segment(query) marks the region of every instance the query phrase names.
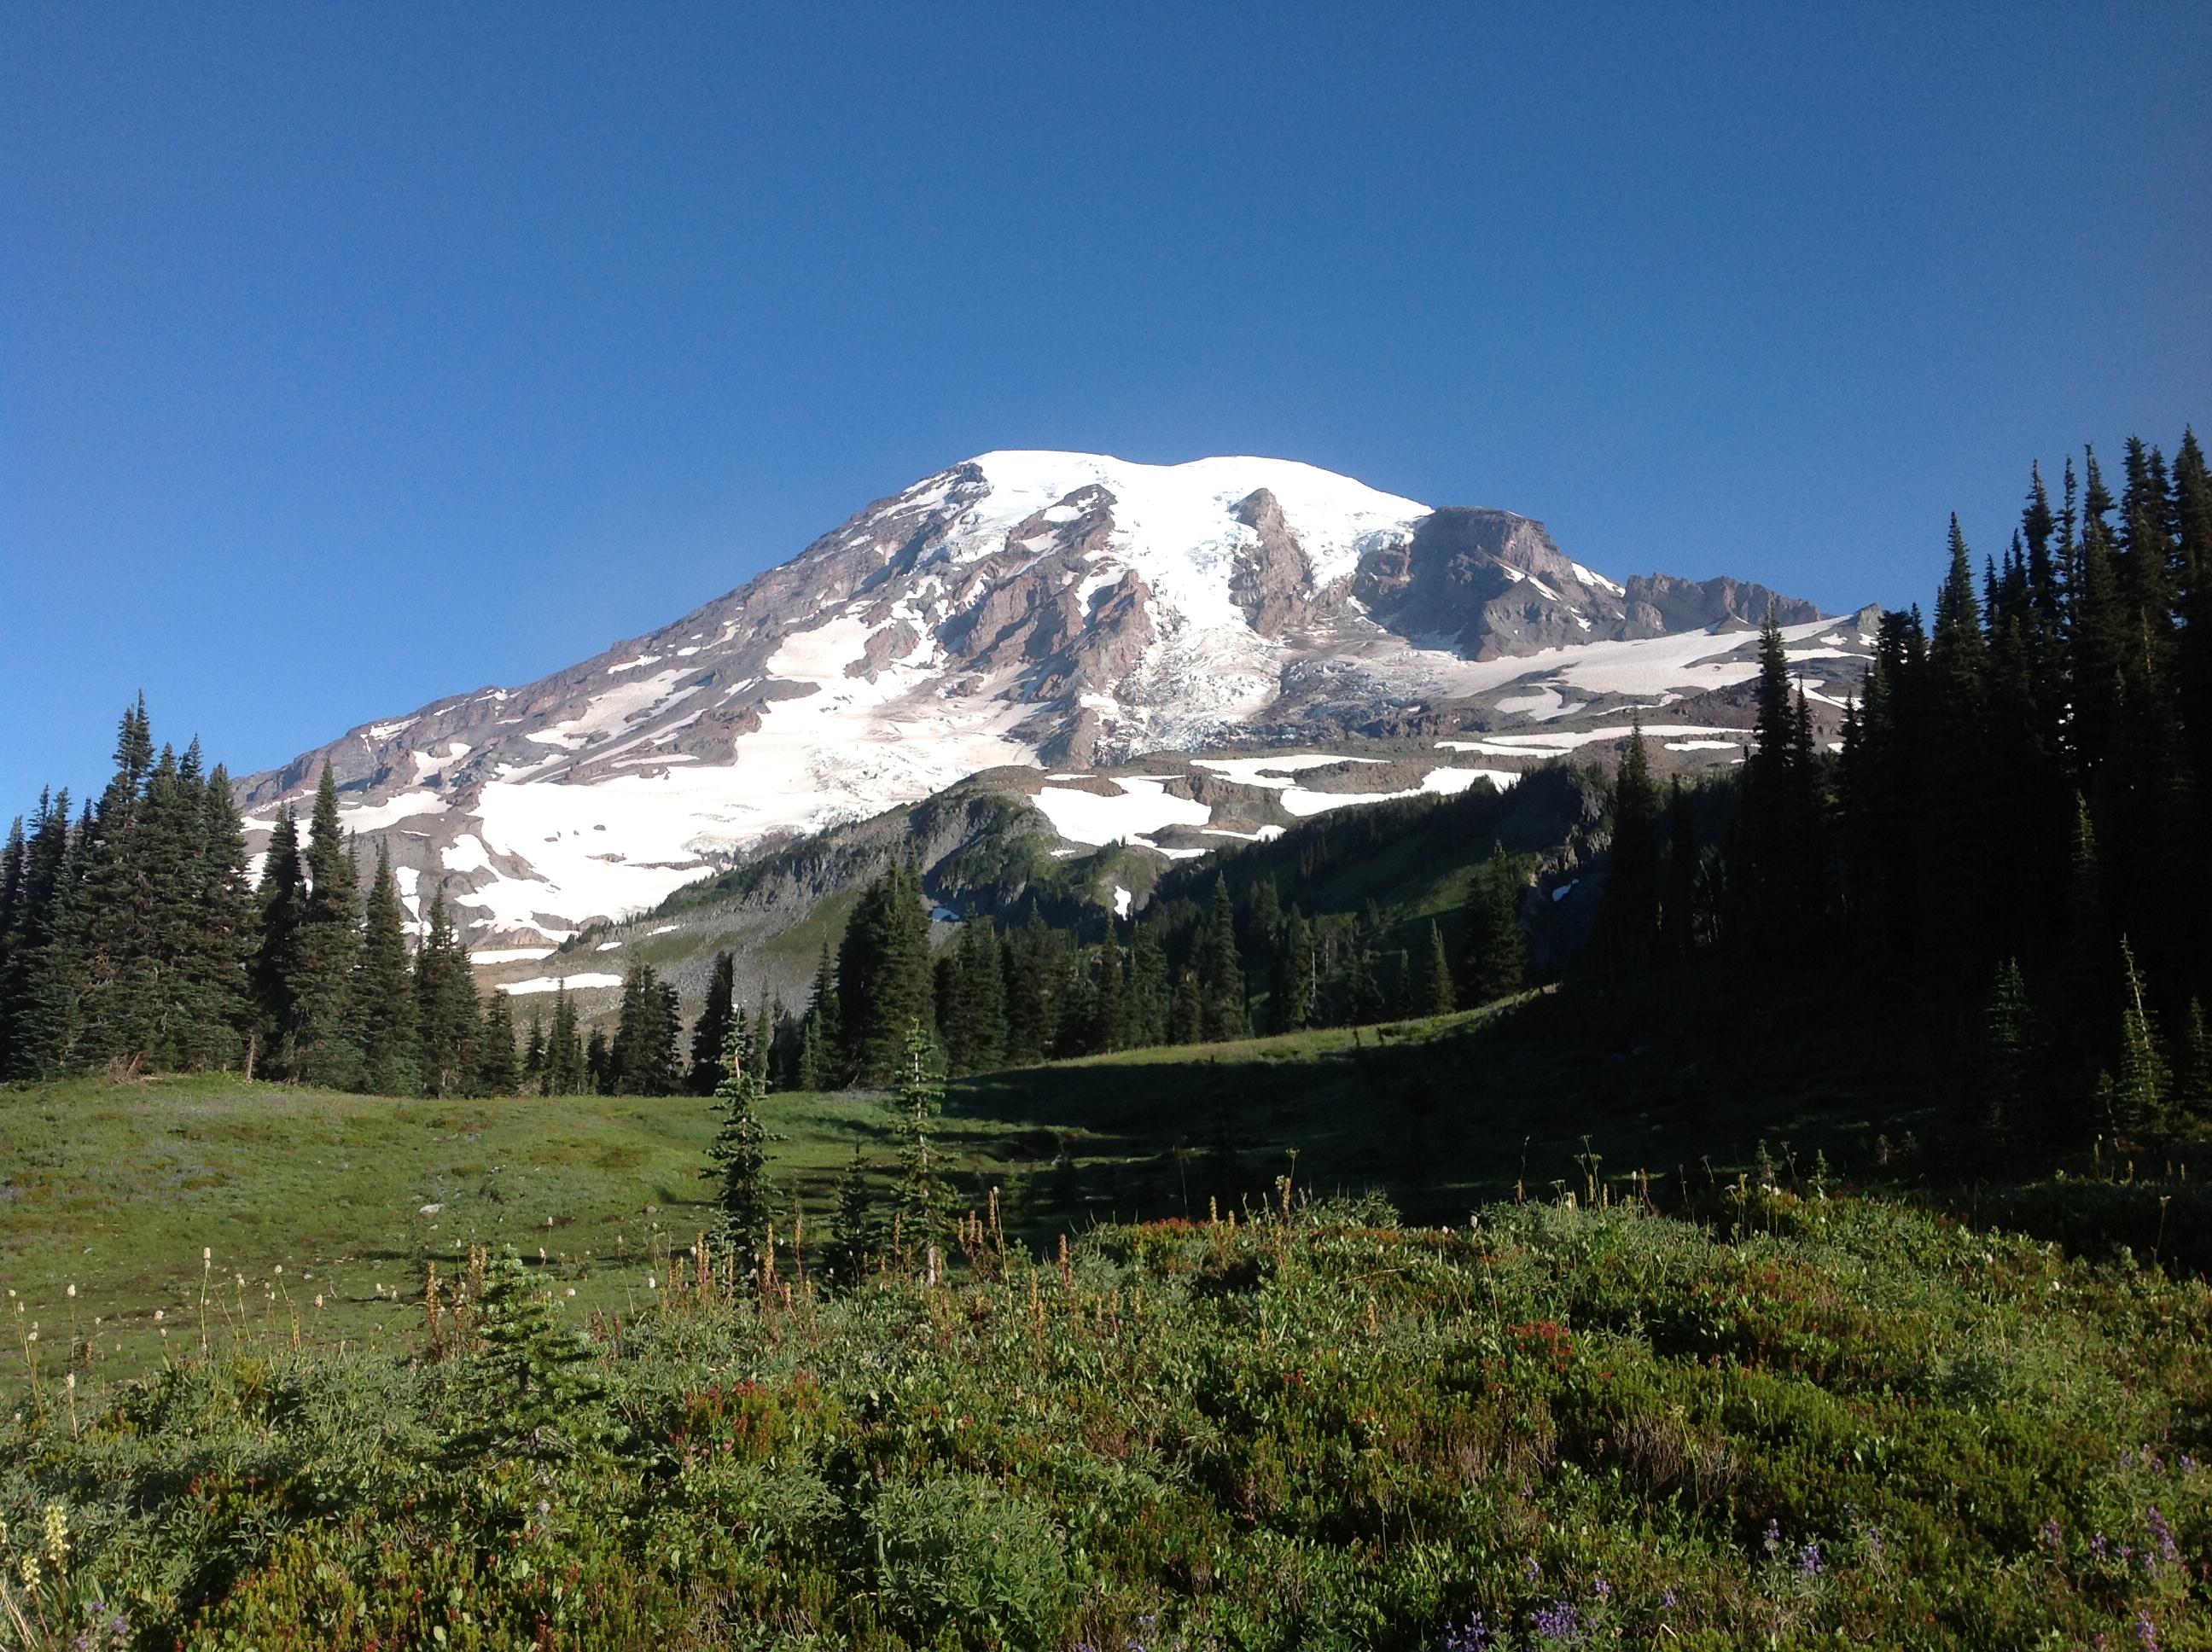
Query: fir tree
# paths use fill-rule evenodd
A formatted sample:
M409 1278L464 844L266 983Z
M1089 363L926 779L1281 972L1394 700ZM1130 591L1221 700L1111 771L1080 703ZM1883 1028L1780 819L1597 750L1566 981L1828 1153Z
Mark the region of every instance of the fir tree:
M664 1096L676 1093L678 1072L677 1044L679 1020L674 990L663 982L651 964L640 961L626 971L617 1029L606 1063L611 1093L640 1096ZM746 1048L754 1048L751 1029L746 1028Z
M460 1096L472 1092L478 1064L476 1042L480 1013L467 951L453 931L441 890L433 895L415 963L415 1006L422 1089L436 1096Z
M525 1087L519 1061L511 1000L507 993L495 991L485 995L477 1040L478 1064L476 1090L478 1094L504 1096L520 1093Z
M1115 936L1114 920L1109 914L1098 956L1096 984L1092 996L1089 1047L1093 1053L1107 1053L1123 1048L1126 1041L1127 1011L1121 950Z
M551 1462L570 1460L613 1435L599 1403L604 1391L594 1370L599 1352L587 1334L560 1327L556 1297L531 1278L518 1252L509 1247L488 1266L475 1327L483 1350L469 1358L462 1379L454 1384L458 1424L441 1454L450 1465L498 1455Z
M835 1235L826 1257L832 1282L851 1289L864 1284L875 1267L882 1242L860 1146L856 1142L849 1164L837 1186Z
M1282 926L1282 940L1271 975L1268 1005L1270 1030L1279 1034L1303 1029L1313 1020L1318 995L1318 961L1312 929L1295 902Z
M2035 1064L2033 1019L2025 979L2015 959L2006 959L1997 971L1984 1014L1980 1080L1981 1124L1990 1145L1996 1153L2006 1154L2017 1146L2032 1115L2028 1096Z
M1207 1042L1221 1042L1248 1036L1249 1029L1243 970L1236 936L1235 912L1224 877L1216 880L1211 923L1205 944L1202 977L1206 993L1201 1035Z
M1639 716L1632 715L1632 731L1614 787L1613 837L1608 872L1590 944L1599 969L1615 980L1638 975L1648 968L1658 928L1660 871L1655 817L1656 794L1651 781Z
M617 1078L610 1043L604 1029L594 1025L591 1029L585 1043L583 1058L586 1087L590 1093L610 1095L615 1093Z
M258 938L249 973L262 1065L278 1072L290 1071L297 1012L291 987L297 969L299 927L305 914L307 890L300 859L296 820L290 806L279 805L253 899L257 917Z
M189 991L199 1030L195 1059L188 1065L230 1067L243 1059L245 1038L252 1021L249 969L256 938L256 904L247 878L243 824L234 802L227 769L219 763L207 777L198 802L202 821L195 877L194 939L186 969Z
M1054 1045L1059 1027L1054 991L1060 955L1056 936L1043 921L1034 901L1024 928L1003 938L1000 952L1006 1027L1004 1057L1010 1065L1030 1064L1045 1059Z
M1670 778L1667 811L1668 838L1664 879L1661 902L1661 946L1665 956L1675 961L1687 960L1697 948L1696 892L1699 856L1689 795L1678 775Z
M309 885L296 934L289 990L293 1006L295 1067L308 1081L345 1088L357 1080L359 1057L348 1036L348 1003L353 969L359 955L361 920L357 869L340 821L333 771L325 762L319 780L305 857Z
M522 1094L543 1094L547 1060L547 1042L544 1023L540 1014L533 1008L528 1021L521 1063L520 1077Z
M849 1067L864 1079L879 1078L897 1070L905 1026L911 1021L925 1023L934 1016L933 968L930 952L928 910L918 871L896 864L863 890L840 948L836 970L845 1056Z
M1462 973L1464 999L1470 1008L1519 993L1526 984L1528 961L1519 913L1519 896L1523 885L1501 845L1495 845L1488 863L1470 878Z
M2144 986L2126 938L2120 941L2123 974L2122 1016L2118 1069L2111 1089L2111 1115L2114 1128L2130 1134L2155 1133L2165 1129L2172 1075L2160 1052L2154 1019L2145 1001Z
M716 1093L725 1068L725 1058L735 1023L734 957L732 952L721 950L714 957L705 1000L692 1033L689 1085L691 1093L703 1096Z
M1367 948L1355 940L1347 962L1347 1019L1354 1026L1375 1024L1385 1017L1385 1000L1376 981L1373 957Z
M962 925L957 940L944 961L949 980L941 1023L949 1061L955 1073L977 1072L997 1066L1004 1056L1007 1034L1004 973L997 937L989 917L970 915Z
M1169 1005L1171 994L1166 956L1152 923L1140 922L1134 924L1130 953L1127 1041L1133 1047L1151 1047L1163 1042L1168 1036Z
M1455 1009L1455 993L1445 945L1438 925L1431 921L1422 974L1418 1014L1432 1017L1448 1014Z
M909 1021L901 1055L899 1122L904 1133L894 1200L903 1247L915 1259L926 1258L927 1247L942 1242L953 1202L933 1139L944 1094L938 1051L917 1017Z
M760 1120L760 1109L768 1092L763 1072L749 1030L741 1024L732 1029L724 1071L714 1093L721 1122L708 1151L710 1167L701 1175L715 1183L720 1243L738 1254L741 1271L757 1273L763 1260L768 1230L776 1211L777 1190L766 1166L765 1145L771 1139Z
M1169 1042L1175 1045L1194 1045L1206 1041L1206 1012L1207 994L1195 969L1186 964L1177 980L1170 999Z
M361 949L349 996L350 1036L362 1058L361 1078L364 1088L373 1094L410 1096L421 1091L416 986L410 970L405 932L406 921L387 847L380 847L367 903Z
M68 792L51 797L44 794L27 843L15 926L8 958L8 990L0 1007L7 1020L8 1078L50 1078L69 1071L75 1056L80 1023L78 951L76 940L81 843L86 828L71 826Z
M2209 1027L2203 1000L2192 998L2188 1011L2183 1066L2174 1089L2174 1110L2178 1121L2193 1136L2201 1137L2212 1124L2212 1027Z
M587 1072L584 1050L580 1043L578 1021L574 1003L566 991L565 981L557 981L545 1043L540 1083L542 1095L562 1096L580 1093L586 1089Z

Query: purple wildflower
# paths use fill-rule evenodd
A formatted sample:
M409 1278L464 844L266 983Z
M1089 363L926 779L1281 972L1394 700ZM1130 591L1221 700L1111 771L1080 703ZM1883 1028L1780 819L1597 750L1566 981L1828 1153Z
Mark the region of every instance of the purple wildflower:
M2185 1477L2193 1475L2198 1466L2193 1456L2185 1454L2178 1461L2178 1466Z
M2055 1552L2060 1550L2063 1545L2063 1528L2058 1519L2054 1516L2047 1520L2042 1530L2041 1538L2045 1546Z
M2139 1611L2135 1625L2138 1642L2146 1652L2160 1652L2155 1625L2148 1611Z
M1671 1609L1677 1606L1677 1598L1674 1592L1670 1587L1662 1591L1662 1606Z
M1559 1600L1547 1609L1539 1608L1532 1613L1532 1624L1540 1640L1558 1643L1569 1643L1581 1639L1581 1628L1577 1616L1569 1601Z
M1800 1551L1796 1558L1796 1569L1802 1576L1813 1576L1820 1575L1823 1570L1823 1561L1820 1547L1817 1542L1808 1542Z
M1769 1554L1778 1553L1782 1544L1778 1520L1770 1518L1764 1538L1764 1546Z
M2149 1505L2146 1519L2154 1536L2158 1539L2162 1557L2169 1563L2179 1560L2178 1546L2170 1525L2155 1505Z
M2093 1556L2097 1561L2101 1562L2106 1558L2108 1542L2104 1534L2098 1532L2093 1535L2089 1546Z
M1595 1592L1601 1600L1609 1600L1613 1594L1612 1587L1607 1580L1601 1576L1595 1578L1594 1584Z
M1535 1556L1530 1555L1524 1564L1524 1569L1528 1580L1532 1583L1539 1580L1541 1576L1540 1564Z
M1498 1644L1483 1613L1478 1610L1470 1614L1465 1624L1455 1629L1448 1629L1443 1645L1443 1652L1486 1652Z

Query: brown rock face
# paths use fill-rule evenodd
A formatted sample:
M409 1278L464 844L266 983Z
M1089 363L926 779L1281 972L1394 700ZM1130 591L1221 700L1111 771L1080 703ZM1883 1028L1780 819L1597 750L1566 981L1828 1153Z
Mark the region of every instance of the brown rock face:
M1239 549L1230 584L1230 597L1245 613L1254 632L1263 637L1275 639L1305 619L1315 598L1310 562L1273 493L1261 488L1241 501L1235 509L1236 519L1254 531L1258 543Z

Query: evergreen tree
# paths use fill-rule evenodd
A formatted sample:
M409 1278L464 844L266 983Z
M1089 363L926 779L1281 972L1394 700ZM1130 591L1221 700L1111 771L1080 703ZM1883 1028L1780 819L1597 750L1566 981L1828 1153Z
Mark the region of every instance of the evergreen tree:
M604 1029L595 1026L590 1031L584 1048L583 1064L588 1093L608 1095L615 1093L617 1077L610 1043Z
M495 991L485 996L477 1041L478 1057L477 1093L503 1096L523 1092L525 1084L519 1062L511 1000L507 993Z
M340 821L332 768L325 762L319 780L306 854L309 885L295 937L292 969L287 984L293 1008L293 1063L299 1075L311 1082L345 1088L357 1080L359 1057L348 1036L348 1003L353 969L359 955L361 920L357 870Z
M900 1060L900 1122L904 1133L894 1200L902 1243L910 1257L924 1261L929 1244L942 1244L951 1214L953 1193L945 1180L933 1139L944 1096L939 1052L916 1017L909 1021Z
M12 1072L12 1025L15 999L14 962L18 946L28 871L28 844L22 817L17 816L13 823L3 849L0 849L0 1080Z
M257 908L247 877L244 831L226 768L219 763L207 777L198 801L201 821L194 879L194 936L187 964L188 990L199 1031L191 1066L230 1067L243 1059L245 1037L253 1018L249 973L256 938ZM191 754L197 767L197 744Z
M2123 971L2122 1017L2118 1070L2111 1089L2111 1119L2116 1129L2132 1135L2158 1133L2165 1129L2172 1076L2160 1052L2154 1019L2145 1001L2144 986L2126 938L2120 941Z
M1520 992L1525 985L1528 963L1519 915L1519 897L1523 885L1501 845L1495 845L1488 863L1470 878L1462 972L1465 1001L1472 1008Z
M279 806L253 898L257 916L257 942L249 972L256 1020L251 1034L258 1039L262 1066L274 1072L290 1072L298 1013L292 986L297 970L299 929L306 911L307 889L300 859L296 820L290 806Z
M350 1037L362 1056L361 1081L368 1092L388 1096L411 1096L421 1092L416 982L410 971L405 931L406 920L387 847L380 846L367 904L361 950L349 996Z
M1268 1005L1270 1029L1279 1034L1303 1029L1314 1019L1318 995L1318 961L1313 931L1295 902L1282 926L1282 938L1271 978Z
M864 1080L878 1079L898 1070L904 1029L909 1021L925 1023L934 1016L933 969L930 952L928 908L917 870L896 864L863 890L839 951L836 970L846 1063Z
M612 1094L661 1096L677 1093L678 1013L673 989L665 985L651 965L641 960L626 971L617 1029L607 1061L607 1075ZM744 1029L746 1050L757 1049L751 1029Z
M557 983L544 1055L540 1086L542 1095L562 1096L580 1093L586 1090L587 1072L584 1049L580 1046L578 1022L574 1003L567 993L564 981Z
M1423 1014L1423 999L1409 951L1401 948L1389 955L1391 965L1389 989L1386 994L1387 1013L1392 1018L1409 1018Z
M826 1260L832 1282L850 1288L863 1285L876 1266L881 1240L861 1149L856 1142L849 1165L837 1185L835 1235Z
M544 1025L539 1014L534 1008L528 1020L520 1070L521 1094L543 1094L547 1056L547 1043Z
M1455 993L1445 945L1438 926L1432 920L1421 979L1419 1013L1424 1016L1438 1016L1450 1013L1455 1006Z
M704 1004L692 1032L689 1085L691 1093L703 1096L715 1094L724 1072L726 1054L735 1023L734 954L723 950L715 956Z
M441 1455L453 1467L489 1457L514 1457L548 1463L568 1461L611 1432L597 1402L604 1391L593 1369L599 1349L585 1332L560 1327L556 1297L532 1280L519 1254L510 1246L488 1266L475 1329L483 1348L469 1359L461 1379L453 1385L458 1424Z
M940 1022L949 1062L956 1074L987 1071L999 1065L1004 1055L1007 1034L1004 973L999 943L989 917L970 915L961 926L958 938L943 962L947 984Z
M1202 976L1206 994L1202 1019L1202 1036L1208 1042L1223 1042L1249 1036L1249 1028L1243 970L1237 940L1234 908L1224 878L1216 880L1211 925L1205 944Z
M1632 731L1614 788L1613 839L1607 877L1590 943L1598 969L1616 980L1640 975L1648 968L1659 926L1660 869L1655 816L1657 799L1650 777L1640 716L1632 715Z
M741 1272L757 1272L764 1255L768 1231L777 1207L777 1190L766 1166L765 1145L771 1139L758 1115L768 1092L761 1062L749 1030L740 1023L732 1032L725 1069L714 1093L721 1122L708 1151L710 1167L701 1175L715 1182L720 1243L738 1254Z
M1186 965L1177 980L1170 999L1169 1042L1175 1045L1191 1045L1206 1041L1206 1011L1208 995L1195 969Z
M1170 990L1166 955L1153 924L1140 921L1133 926L1130 957L1126 1041L1133 1047L1156 1046L1167 1039Z
M1094 1053L1108 1053L1125 1047L1127 1012L1121 957L1112 916L1108 916L1105 935L1098 952L1097 979L1091 1001L1090 1048Z
M1384 998L1376 981L1373 957L1367 947L1355 940L1347 961L1347 1019L1352 1026L1370 1025L1383 1020L1385 1013Z
M1018 932L1010 931L1002 942L1000 952L1006 1027L1004 1057L1010 1065L1024 1065L1045 1060L1054 1048L1059 1029L1054 990L1060 973L1060 950L1055 935L1044 922L1034 901L1024 928Z
M2178 1122L2193 1136L2201 1137L2212 1124L2212 1027L2209 1027L2203 999L2192 999L2189 1006L2183 1066L2174 1089L2174 1111Z
M33 1079L56 1077L71 1069L81 1024L76 918L79 902L80 845L88 825L73 828L70 817L70 797L65 790L51 798L44 794L27 841L15 931L8 959L8 992L0 1006L8 1021L9 1078Z
M441 890L433 895L416 956L415 975L416 1017L422 1089L431 1096L451 1096L472 1093L478 1065L477 1042L480 1013L467 951L454 932Z
M1998 969L1984 1013L1980 1081L1981 1124L1992 1152L2004 1156L2018 1146L2023 1129L2033 1117L2028 1096L2036 1061L2032 1015L2026 981L2016 960L2008 958Z
M1699 855L1689 796L1678 775L1670 778L1667 811L1668 838L1664 879L1661 902L1661 948L1665 957L1678 962L1690 958L1697 948L1696 894Z

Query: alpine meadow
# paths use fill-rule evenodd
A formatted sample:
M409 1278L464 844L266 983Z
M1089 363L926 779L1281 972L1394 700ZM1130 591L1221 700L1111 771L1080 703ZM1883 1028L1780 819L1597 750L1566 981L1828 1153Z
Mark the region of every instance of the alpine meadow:
M1978 558L1954 522L1932 607L1832 618L1784 598L1605 580L1520 517L1393 504L1357 519L1333 574L1316 515L1355 496L1285 475L1223 487L1224 625L1305 661L1265 709L1127 695L1120 725L1092 702L1156 669L1197 587L1105 570L1115 508L1146 477L1016 498L980 553L954 548L1012 469L992 455L899 495L713 610L755 653L647 678L696 617L562 686L451 702L242 781L130 705L99 796L48 793L14 825L0 866L0 1248L15 1352L0 1482L0 1643L41 1648L866 1648L2212 1647L2212 477L2193 433L2173 452L2130 440L2115 494L2094 451L2031 480L2010 544ZM616 805L727 811L777 769L779 717L908 717L923 671L961 706L1038 707L986 763L969 733L859 810L834 778L656 871ZM526 770L477 762L495 708L543 727ZM606 880L588 887L556 856L605 809ZM1394 602L1466 621L1455 653L1391 618ZM544 865L501 819L546 790ZM1431 682L1425 698L1376 688L1389 659ZM789 688L797 634L832 671Z

